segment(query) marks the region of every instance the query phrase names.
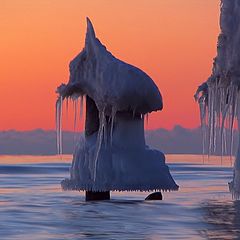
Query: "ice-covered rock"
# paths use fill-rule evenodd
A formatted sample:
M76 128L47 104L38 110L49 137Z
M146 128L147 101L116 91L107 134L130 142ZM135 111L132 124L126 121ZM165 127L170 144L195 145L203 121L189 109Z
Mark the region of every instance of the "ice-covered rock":
M208 80L198 88L195 98L198 100L200 108L201 122L204 129L207 125L208 132L204 135L207 136L209 145L208 152L213 153L216 148L216 138L220 136L222 144L222 153L226 147L227 142L229 142L231 154L232 154L232 148L233 134L226 139L225 128L229 128L233 132L235 119L240 122L239 88L240 86L240 11L240 0L221 0L221 12L220 21L221 33L219 34L217 48L217 57L214 59L212 73ZM234 174L233 181L229 185L234 198L240 198L240 144L239 146L234 166ZM221 129L220 133L218 133L217 129ZM238 124L238 128L240 131L240 124Z
M70 172L70 179L65 179L62 183L62 188L68 190L106 191L115 190L122 191L126 190L131 191L139 190L144 191L155 190L177 190L178 187L171 176L168 168L165 163L165 159L164 154L156 150L149 149L145 144L144 129L144 114L163 109L162 97L157 87L151 78L141 70L114 57L101 43L96 37L93 27L89 19L87 19L87 31L84 49L70 62L70 78L68 84L63 84L56 89L59 95L56 107L58 146L59 151L61 152L61 130L62 102L67 99L70 98L77 102L79 98L85 97L86 103L85 136L79 141L74 153L73 160ZM79 110L75 107L75 112Z

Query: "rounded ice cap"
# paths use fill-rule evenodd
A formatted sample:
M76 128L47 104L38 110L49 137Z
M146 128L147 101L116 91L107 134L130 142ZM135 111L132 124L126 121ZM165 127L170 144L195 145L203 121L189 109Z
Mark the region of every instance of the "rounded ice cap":
M145 72L138 68L122 61L113 56L99 40L96 36L93 26L89 18L87 18L87 29L84 49L70 62L70 80L63 91L66 97L76 93L86 94L94 100L98 108L113 109L116 111L132 111L143 114L149 113L153 111L162 110L163 106L162 96L158 88L154 82Z

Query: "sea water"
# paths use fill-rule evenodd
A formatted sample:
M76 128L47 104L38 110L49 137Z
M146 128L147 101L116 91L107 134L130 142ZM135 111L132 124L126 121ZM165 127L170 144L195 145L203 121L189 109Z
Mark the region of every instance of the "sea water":
M232 171L231 162L229 158L212 157L204 160L202 156L182 155L168 155L166 158L172 174L180 188L178 192L163 193L164 201L143 201L149 193L145 192L113 192L111 201L85 202L84 197L84 192L65 192L61 190L60 181L69 176L69 169L71 161L71 156L65 156L61 159L57 156L48 157L44 156L0 156L0 239L38 240L43 239L132 239L136 240L183 239L240 239L240 201L232 201L227 184L231 179Z

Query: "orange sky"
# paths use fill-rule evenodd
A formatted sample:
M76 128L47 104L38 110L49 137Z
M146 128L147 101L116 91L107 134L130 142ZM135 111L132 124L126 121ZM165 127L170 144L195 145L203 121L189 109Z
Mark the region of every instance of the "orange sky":
M152 77L160 89L164 100L164 111L151 114L147 128L171 128L177 124L190 128L195 127L199 125L198 107L193 98L194 92L198 85L208 77L211 71L213 57L216 55L216 43L219 30L218 22L219 14L219 0L115 0L43 0L39 1L29 0L0 0L0 56L0 130L14 129L21 130L28 130L36 128L55 129L55 102L56 98L55 89L60 83L68 81L68 62L83 48L86 25L85 17L89 16L95 27L96 34L99 38L115 56L144 70ZM73 129L72 118L65 125L65 129Z

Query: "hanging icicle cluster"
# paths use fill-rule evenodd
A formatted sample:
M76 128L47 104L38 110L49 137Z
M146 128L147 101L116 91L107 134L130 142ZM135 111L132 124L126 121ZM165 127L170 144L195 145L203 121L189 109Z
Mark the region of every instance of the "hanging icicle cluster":
M216 152L216 148L217 138L221 138L221 149L222 155L227 153L227 139L230 146L230 150L229 154L232 156L234 123L237 115L238 91L238 86L234 85L230 82L228 86L221 84L219 84L217 80L213 81L209 81L200 86L195 96L195 98L199 104L201 125L203 130L203 145L204 153L213 154ZM226 129L229 129L230 135L231 136L227 136ZM208 144L208 149L205 148Z
M62 155L63 151L62 140L63 135L62 132L62 122L63 108L63 104L64 100L66 101L66 111L68 114L68 109L69 101L71 101L73 105L74 117L74 133L76 133L76 131L78 123L78 119L81 120L83 116L84 101L85 95L81 95L79 96L75 95L67 97L65 99L60 95L57 100L56 103L56 121L57 143L57 150L58 154ZM105 107L102 108L104 109L99 110L99 127L97 137L96 147L93 167L91 169L92 175L95 182L96 176L97 164L99 153L101 149L102 143L104 142L106 148L108 144L108 134L110 134L110 145L112 146L113 136L112 138L114 123L117 110L113 107L112 108L111 116L109 116L110 133L109 131L108 133L108 124L106 120L107 116L105 112ZM74 141L76 144L78 140L74 139ZM81 143L84 141L80 141Z
M80 96L75 95L62 99L64 98L60 95L57 100L56 103L56 110L55 108L56 116L56 124L57 144L57 153L60 155L62 155L63 151L63 147L62 140L63 136L62 135L62 126L63 106L64 99L66 103L66 111L68 115L69 100L70 101L71 101L73 106L74 116L74 132L75 134L77 130L78 120L80 121L83 117L84 100L85 96L83 95L78 95ZM76 139L74 139L75 141L73 142L76 142Z
M239 96L240 80L240 53L239 49L240 45L240 4L239 0L221 0L221 8L220 23L221 33L219 34L217 48L217 55L214 60L212 74L208 81L199 87L195 96L199 103L200 109L201 121L203 129L207 129L204 134L204 146L206 143L206 138L208 142L208 153L211 154L216 150L216 139L221 139L221 144L222 154L226 152L226 143L229 143L230 150L228 154L233 155L233 133L235 120L238 120L238 131L240 131L240 110L238 104L240 100ZM234 199L240 199L240 141L239 143L234 166L233 182L229 183L229 187ZM230 133L227 137L226 130L229 130ZM200 92L202 94L199 98Z

